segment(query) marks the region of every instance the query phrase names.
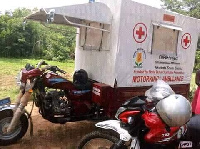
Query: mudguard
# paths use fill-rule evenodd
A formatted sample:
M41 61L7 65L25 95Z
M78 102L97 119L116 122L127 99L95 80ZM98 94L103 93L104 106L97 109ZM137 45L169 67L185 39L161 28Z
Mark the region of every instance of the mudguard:
M5 106L0 106L0 112L6 110L12 110L13 112L13 110L15 106L16 105L3 105Z
M132 138L130 134L129 135L128 131L120 127L120 121L116 120L109 120L101 122L100 122L94 125L97 127L105 129L109 129L113 130L118 133L119 133L120 137L120 139L124 141L128 141Z
M27 118L28 120L29 118L30 126L30 136L33 136L33 125L32 118L31 118L29 113L25 110L24 109L24 114ZM10 104L6 105L0 106L0 113L3 111L7 110L11 110L13 113L13 111L15 107L15 105Z

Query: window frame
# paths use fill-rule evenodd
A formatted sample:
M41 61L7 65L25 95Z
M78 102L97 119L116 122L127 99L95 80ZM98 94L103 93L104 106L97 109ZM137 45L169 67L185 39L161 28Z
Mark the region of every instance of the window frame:
M166 29L170 29L173 30L178 31L176 39L175 51L172 53L168 52L166 53L167 50L160 50L159 52L155 52L156 55L157 54L166 54L173 55L177 56L178 45L178 41L180 33L182 30L182 28L178 26L176 26L169 24L171 25L167 24L157 23L152 23L153 28L152 33L152 38L151 51L150 51L152 55L154 52L153 53L154 48L153 50L154 45L155 41L154 43L155 37L154 39L155 33L155 27L158 27L156 28L161 27Z

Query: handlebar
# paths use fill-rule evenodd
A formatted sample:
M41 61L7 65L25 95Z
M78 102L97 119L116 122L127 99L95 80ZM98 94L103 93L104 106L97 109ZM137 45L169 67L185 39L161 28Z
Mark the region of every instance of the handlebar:
M41 61L37 64L37 68L40 68L42 64L43 65L49 65L43 60Z
M37 68L41 68L42 65L47 65L43 68L41 69L44 70L49 70L54 72L55 73L58 71L61 73L65 74L66 72L63 70L62 70L56 66L51 66L47 64L43 59L42 61L41 61L37 64Z
M55 74L57 70L58 71L61 73L65 74L66 72L65 71L60 69L56 66L51 66L47 69L54 72Z

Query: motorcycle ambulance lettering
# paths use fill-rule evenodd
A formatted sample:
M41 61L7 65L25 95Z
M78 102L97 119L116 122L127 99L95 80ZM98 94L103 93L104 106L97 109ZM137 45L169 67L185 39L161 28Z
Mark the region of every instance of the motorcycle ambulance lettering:
M183 81L184 76L165 76L167 75L160 77L162 76L133 76L132 81L133 83L137 82L135 83L140 82L154 82L160 79L166 81L166 82L170 82Z
M144 49L140 48L138 48L135 52L133 56L133 57L135 61L135 63L133 64L135 64L134 68L142 68L143 60L144 59L146 59L146 54Z

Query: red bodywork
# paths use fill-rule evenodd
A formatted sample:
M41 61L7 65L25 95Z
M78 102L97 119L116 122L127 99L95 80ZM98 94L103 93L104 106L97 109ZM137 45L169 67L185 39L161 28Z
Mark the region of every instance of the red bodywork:
M110 86L106 84L102 83L93 83L92 96L92 102L97 104L99 106L103 107L105 111L106 116L109 117L114 117L114 116L116 112L119 107L123 102L121 102L119 103L114 97L114 89Z
M178 129L179 131L180 127L170 127L170 131L168 132L166 129L166 124L164 124L160 117L155 113L146 111L142 116L143 120L144 119L146 127L148 127L150 129L148 133L145 136L145 141L146 141L153 144L158 143L163 143L161 144L170 143L172 141L177 139Z
M66 91L67 96L71 101L72 104L74 108L74 114L75 116L79 116L84 115L88 113L90 109L92 104L91 101L91 96L92 92L90 91L89 91L85 93L84 91L82 92L76 88L72 82L55 73L51 72L49 72L43 75L44 86L55 89L61 89Z
M22 69L22 77L21 81L25 84L27 79L32 79L39 76L43 78L43 83L45 87L48 87L54 89L58 89L65 90L66 93L68 98L71 100L72 105L74 105L74 114L75 116L79 116L84 115L88 113L90 109L92 104L91 100L92 92L88 90L87 92L82 92L76 88L72 82L55 73L51 72L44 73L44 71L39 70L41 69L36 68L28 71L26 69Z
M22 76L21 80L23 83L27 83L26 82L27 79L31 79L35 77L40 76L42 73L43 72L39 69L38 68L27 71L24 67L24 69L22 69Z
M113 118L118 108L127 100L133 97L140 96L142 96L146 93L144 92L150 88L150 86L134 87L112 87L106 84L102 83L93 83L93 87L92 100L93 102L97 103L102 106L105 110L106 117L107 116ZM188 93L190 85L188 84L186 85L180 84L178 85L171 85L172 89L174 90L176 94L180 94L186 97L187 98L189 94Z
M128 117L136 115L140 113L140 111L128 111L121 113L119 116L119 118L122 122L127 123L128 123Z
M44 85L47 87L56 89L71 90L75 89L75 88L72 82L64 78L57 74L52 72L47 72L49 73L45 73L43 76ZM53 80L58 79L62 80L59 82L60 81L55 82L51 82L51 80L55 79Z
M142 116L142 118L145 122L145 126L150 130L145 134L144 139L145 141L151 144L168 144L173 141L179 139L180 135L179 137L180 134L178 133L180 129L180 127L170 127L170 129L168 132L166 128L167 128L166 125L156 113L146 111ZM128 122L128 117L136 115L140 113L141 113L141 111L135 110L127 111L123 112L119 115L119 119L123 122L127 124ZM180 133L182 133L186 130L186 126L184 126L184 130L181 131L184 131Z

